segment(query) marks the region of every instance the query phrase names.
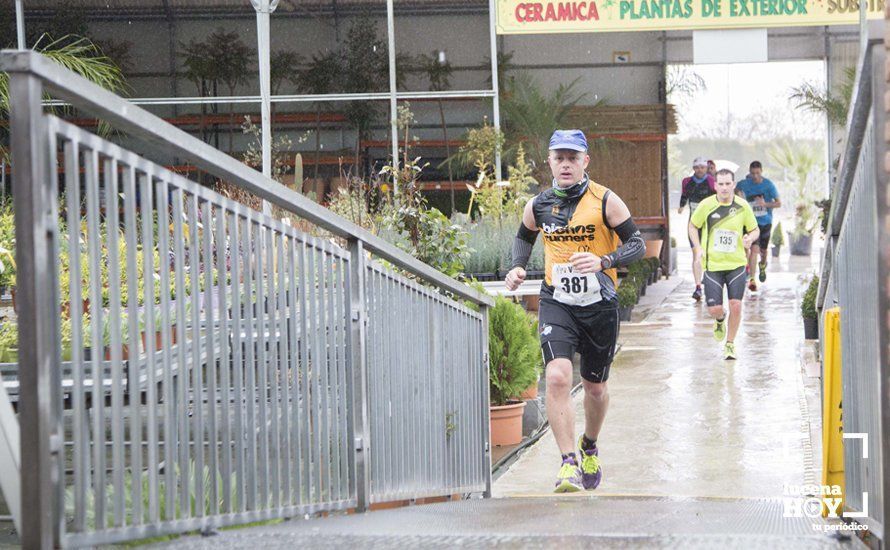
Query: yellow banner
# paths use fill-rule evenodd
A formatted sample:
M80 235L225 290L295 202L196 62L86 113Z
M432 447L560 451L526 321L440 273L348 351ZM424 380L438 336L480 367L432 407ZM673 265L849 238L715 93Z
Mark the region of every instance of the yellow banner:
M590 0L568 1L544 0L497 0L497 34L519 34L599 32L650 31L694 29L718 29L803 26L817 26L841 24L857 24L859 20L859 0ZM883 1L868 0L868 18L873 19L883 18Z

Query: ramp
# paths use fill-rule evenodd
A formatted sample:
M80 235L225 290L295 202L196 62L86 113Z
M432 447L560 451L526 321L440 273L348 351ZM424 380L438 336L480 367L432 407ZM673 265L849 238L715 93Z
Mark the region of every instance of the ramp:
M778 499L697 499L630 497L597 497L581 496L473 500L416 506L342 517L295 520L271 526L229 531L212 537L187 537L154 548L324 548L485 548L498 547L521 548L754 548L865 548L857 539L844 536L844 541L822 531L831 524L820 518L783 517L783 502Z

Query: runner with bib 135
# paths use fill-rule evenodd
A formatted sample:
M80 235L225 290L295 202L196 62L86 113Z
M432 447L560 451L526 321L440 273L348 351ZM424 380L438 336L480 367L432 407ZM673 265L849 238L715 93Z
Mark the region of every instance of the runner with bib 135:
M742 301L745 291L745 269L747 261L746 252L759 237L760 231L752 208L745 200L735 195L735 185L733 172L724 169L717 172L716 188L717 194L702 201L693 214L688 225L688 232L697 261L701 261L705 271L703 278L706 302L711 316L715 319L714 338L721 342L725 336L724 358L728 360L736 359L734 343L741 321ZM723 307L724 285L727 289L730 309L728 336L724 324L726 313Z
M546 399L547 415L563 460L555 486L555 492L571 492L597 488L602 478L597 441L609 402L607 382L619 328L616 286L617 280L616 268L630 263L643 256L645 245L625 203L608 189L590 180L585 172L590 159L584 134L578 130L558 130L551 136L548 161L554 177L552 187L534 197L526 205L513 248L513 264L505 280L508 290L515 290L526 278L525 268L538 233L543 232L545 263L545 277L540 293L539 327L542 350L546 366ZM572 360L576 350L581 354L581 373L584 389L585 429L578 441L574 441L574 410L571 402Z

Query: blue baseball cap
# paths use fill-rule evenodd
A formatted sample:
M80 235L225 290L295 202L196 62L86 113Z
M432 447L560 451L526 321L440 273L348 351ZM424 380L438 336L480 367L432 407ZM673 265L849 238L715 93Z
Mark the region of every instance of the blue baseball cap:
M551 150L566 149L584 152L588 151L588 146L586 138L583 132L574 128L573 130L555 130L550 139L549 148Z

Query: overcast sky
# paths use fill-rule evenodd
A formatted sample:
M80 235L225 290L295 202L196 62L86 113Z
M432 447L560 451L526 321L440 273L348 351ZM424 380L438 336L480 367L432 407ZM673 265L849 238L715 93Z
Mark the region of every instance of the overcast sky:
M713 137L715 122L726 121L728 109L735 121L747 120L753 132L767 139L780 135L796 138L824 138L825 127L824 116L794 108L794 102L788 99L792 88L808 81L824 87L825 77L824 63L820 61L802 61L747 64L698 65L686 67L685 71L693 71L702 77L707 88L696 92L693 97L681 97L676 99L680 116L680 128L679 139L704 136Z

